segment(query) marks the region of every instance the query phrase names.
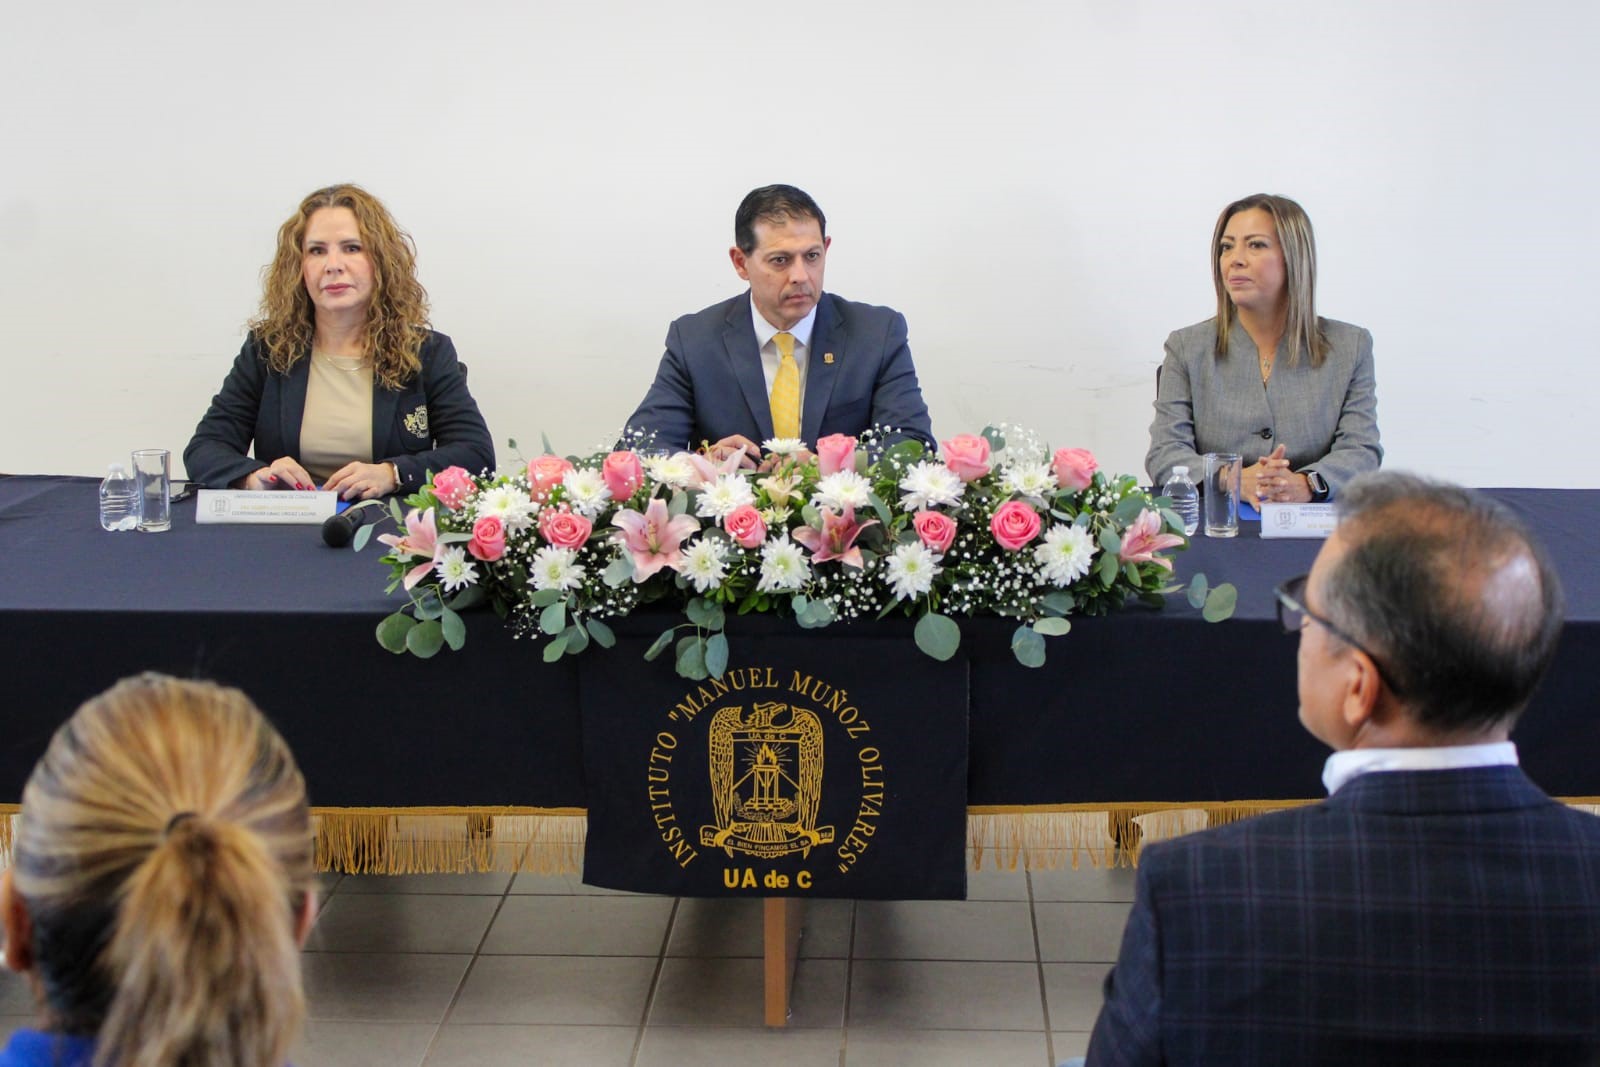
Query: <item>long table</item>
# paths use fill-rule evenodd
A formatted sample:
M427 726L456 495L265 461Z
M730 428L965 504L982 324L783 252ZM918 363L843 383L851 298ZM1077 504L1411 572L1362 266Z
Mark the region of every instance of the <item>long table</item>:
M580 673L574 658L545 664L534 641L515 639L491 613L470 619L466 649L425 661L383 652L373 639L378 620L395 608L374 546L361 554L322 545L318 528L196 525L193 501L179 503L171 532L109 535L98 528L94 481L59 477L0 477L0 655L11 685L0 724L0 853L23 782L55 729L86 698L141 669L211 678L248 691L288 739L307 777L319 821L319 862L340 868L395 870L505 866L505 825L523 819L524 850L511 852L511 866L534 866L532 842L542 834L551 854L574 863L582 836L549 828L581 824L586 801L579 727ZM1034 671L1018 666L1009 650L1014 623L999 619L964 620L962 655L968 659L969 815L994 846L1007 820L1044 820L1051 832L1030 837L1009 823L1010 844L1078 848L1086 819L1108 822L1113 852L1137 839L1136 821L1175 807L1205 822L1318 795L1323 750L1298 725L1294 706L1296 641L1278 629L1272 587L1308 569L1319 543L1263 539L1251 524L1233 541L1198 538L1177 558L1177 576L1232 582L1239 589L1235 617L1208 625L1178 596L1161 611L1140 607L1075 622L1071 634L1049 642L1048 662ZM1552 549L1568 593L1568 621L1552 672L1516 733L1524 766L1551 794L1591 802L1600 795L1600 718L1587 668L1600 661L1600 568L1587 547L1600 527L1600 491L1492 490L1527 519ZM796 960L801 903L792 897L764 901L765 1013L769 1025L784 1026ZM877 640L912 640L906 619L832 626L806 639L835 643L838 656L867 655ZM734 662L796 624L767 616L732 619L728 628ZM615 623L620 637L649 639L677 618L651 611ZM627 677L672 670L666 656L652 664L613 651L614 669ZM443 846L430 822L452 817L457 848Z
M576 659L544 663L534 642L515 638L487 611L470 616L466 648L428 661L386 653L374 642L374 627L399 601L386 595L377 544L360 553L324 547L315 526L197 526L193 500L176 504L171 532L109 534L98 528L93 480L43 476L0 476L0 642L10 694L0 735L0 803L12 802L50 735L81 701L139 669L213 678L249 692L293 745L319 807L583 808ZM1135 606L1107 617L1075 619L1071 634L1049 642L1048 662L1034 671L1017 665L1009 648L1014 623L994 618L964 621L963 653L970 660L970 803L974 808L1221 803L1313 797L1325 752L1295 719L1295 641L1277 627L1272 588L1310 566L1318 541L1263 540L1249 524L1237 540L1197 539L1175 559L1181 581L1197 572L1238 586L1238 607L1231 621L1208 625L1177 596L1162 611ZM1569 617L1557 662L1516 734L1525 768L1553 795L1600 796L1600 724L1589 667L1600 660L1600 566L1589 549L1600 526L1600 490L1492 490L1525 517L1551 548L1566 586ZM863 635L911 638L909 620L886 620L814 631L812 640L839 642L841 656ZM727 629L735 657L773 634L799 632L789 620L733 617ZM621 635L653 635L674 619L650 611L615 623ZM671 670L666 658L647 664L618 660L617 671Z

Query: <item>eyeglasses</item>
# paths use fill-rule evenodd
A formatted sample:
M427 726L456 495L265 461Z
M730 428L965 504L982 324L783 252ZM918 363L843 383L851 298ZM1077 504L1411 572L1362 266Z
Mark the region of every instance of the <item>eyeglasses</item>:
M1305 593L1309 577L1308 573L1291 579L1274 588L1279 622L1286 634L1297 635L1302 631L1308 619L1315 621L1344 642L1364 654L1373 664L1380 678L1397 697L1403 695L1400 687L1395 684L1377 656L1347 632L1322 615L1312 611L1305 605Z

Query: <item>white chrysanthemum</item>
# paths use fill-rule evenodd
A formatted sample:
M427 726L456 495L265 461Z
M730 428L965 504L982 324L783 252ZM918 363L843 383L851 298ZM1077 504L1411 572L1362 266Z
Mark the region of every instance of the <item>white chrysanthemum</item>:
M1065 588L1088 572L1098 547L1087 530L1076 525L1056 524L1047 531L1042 541L1034 550L1034 557L1040 568L1038 577L1058 587Z
M551 589L565 591L579 588L586 573L585 568L576 563L576 552L571 549L547 546L535 553L530 569L531 575L527 582L537 590Z
M643 465L646 473L654 481L676 489L682 489L699 484L700 475L691 461L688 453L680 452L669 455L660 455L644 458Z
M798 438L779 438L775 437L762 442L761 448L768 454L786 456L793 455L806 449L806 443Z
M761 551L761 575L758 585L758 591L787 591L801 588L810 576L810 568L802 548L786 536L768 541Z
M931 590L934 579L942 570L938 563L942 557L920 542L900 544L888 558L886 569L886 575L896 599L908 599L925 595Z
M766 509L762 509L760 513L763 520L768 526L781 526L787 522L793 512L787 507L773 507Z
M1041 462L1035 463L1015 463L1004 469L1001 479L1002 488L1009 493L1020 495L1037 505L1043 505L1057 488L1057 482L1050 464Z
M866 478L852 470L843 470L819 479L812 497L812 504L841 511L846 507L865 508L871 503L871 484Z
M684 552L679 572L692 583L696 591L703 594L719 586L727 576L726 560L728 552L727 543L719 538L702 537L695 540Z
M565 500L573 510L590 519L595 518L611 498L611 493L600 471L586 468L579 468L565 472L563 480Z
M755 494L747 479L741 474L721 474L713 483L702 490L699 496L696 512L700 517L722 519L741 506L755 503Z
M446 592L453 592L464 587L476 584L478 577L474 563L468 560L463 549L459 547L451 547L444 550L436 564L436 571Z
M500 485L483 491L477 499L475 507L478 518L492 516L499 517L510 534L523 533L530 528L540 509L540 505L530 499L526 488L512 485Z
M966 486L958 476L942 463L923 461L912 466L898 485L902 492L901 505L903 510L913 511L954 504L959 501Z

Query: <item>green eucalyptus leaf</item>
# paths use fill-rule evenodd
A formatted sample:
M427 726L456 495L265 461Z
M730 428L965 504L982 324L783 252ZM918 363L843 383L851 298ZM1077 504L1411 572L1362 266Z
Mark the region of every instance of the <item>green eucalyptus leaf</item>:
M679 642L676 659L676 670L680 676L693 680L702 680L708 676L705 660L705 643L696 636L691 636Z
M1102 586L1108 588L1113 584L1120 569L1120 562L1115 554L1103 553L1100 559L1097 571L1099 580Z
M541 589L533 592L529 599L530 604L537 608L547 608L561 600L564 596L560 590L552 589Z
M602 579L608 588L619 588L631 580L635 572L634 566L630 556L625 551L611 562L603 571Z
M1032 629L1041 636L1061 636L1070 632L1072 623L1067 618L1047 617L1038 620L1033 624Z
M689 601L685 609L685 614L692 623L703 629L720 631L725 625L725 612L721 606L705 599L697 597Z
M816 506L808 503L802 507L801 512L802 518L805 523L811 527L820 529L822 524L820 513Z
M541 440L545 455L552 455L556 454L552 444L546 433L541 432Z
M565 630L567 623L567 609L564 601L559 601L544 608L540 615L539 627L545 634L556 635Z
M915 643L925 654L942 661L950 660L960 647L961 635L959 625L950 617L930 612L919 618L914 630Z
M481 586L473 585L464 587L451 598L449 605L454 611L464 611L481 605L487 598L487 594Z
M1071 594L1064 590L1057 590L1045 595L1041 601L1045 608L1061 615L1068 615L1075 607L1075 601Z
M668 512L670 517L677 517L683 515L688 509L690 501L687 493L681 490L673 492L668 502Z
M414 595L415 612L419 620L431 621L439 619L444 609L443 603L436 586L425 586L421 593Z
M1131 562L1123 564L1123 573L1131 585L1138 587L1141 581L1138 564Z
M406 637L410 630L417 625L417 621L400 610L383 619L378 625L376 631L377 640L381 647L394 654L402 654L406 649Z
M562 633L552 638L543 648L542 655L543 661L547 663L553 663L559 660L565 654L567 646L566 634Z
M1192 580L1186 592L1186 598L1191 607L1198 609L1204 606L1208 592L1208 581L1203 573L1197 573Z
M405 637L406 649L419 658L426 659L435 655L445 643L441 624L435 620L426 620L412 627Z
M992 426L986 426L982 431L981 436L988 440L990 444L992 452L998 452L1002 450L1006 447L1006 442L1002 433L996 428Z
M869 498L869 503L881 524L886 527L892 522L892 516L890 510L882 499L875 493L870 493Z
M583 626L573 623L561 635L566 642L566 653L570 655L577 655L584 651L590 643L589 635Z
M447 607L443 612L440 622L444 641L452 651L459 651L464 645L466 637L466 625L459 614Z
M670 645L675 634L675 628L669 628L661 633L646 651L643 658L647 661L653 661Z
M1202 614L1205 621L1215 623L1231 618L1237 605L1237 591L1235 586L1230 583L1224 583L1212 589L1207 596Z
M729 644L726 636L721 633L716 633L705 642L704 659L704 665L710 676L720 678L726 672L729 656Z
M594 619L588 619L585 624L591 637L600 647L608 649L615 646L616 638L613 630L602 621Z
M363 524L356 530L351 543L352 550L356 552L362 551L370 539L374 527L370 524Z
M1100 532L1098 542L1102 551L1115 557L1121 548L1121 539L1114 529L1107 527Z
M1021 665L1031 668L1041 667L1046 659L1046 648L1044 638L1031 627L1025 625L1018 628L1014 634L1011 647L1015 657Z

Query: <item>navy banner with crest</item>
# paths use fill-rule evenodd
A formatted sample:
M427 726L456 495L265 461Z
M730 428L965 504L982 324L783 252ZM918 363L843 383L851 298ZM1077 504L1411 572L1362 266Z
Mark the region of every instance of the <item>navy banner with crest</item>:
M773 636L735 643L735 657L721 678L695 682L676 675L669 654L650 664L639 659L648 642L623 639L612 652L582 658L580 685L588 822L583 881L615 889L685 896L799 896L868 899L959 899L964 897L967 788L968 682L965 657L940 664L905 640L820 641Z

